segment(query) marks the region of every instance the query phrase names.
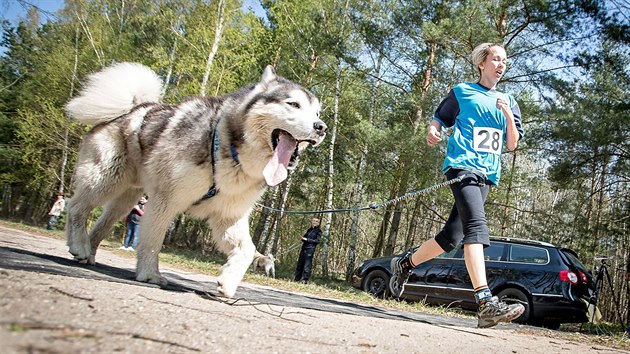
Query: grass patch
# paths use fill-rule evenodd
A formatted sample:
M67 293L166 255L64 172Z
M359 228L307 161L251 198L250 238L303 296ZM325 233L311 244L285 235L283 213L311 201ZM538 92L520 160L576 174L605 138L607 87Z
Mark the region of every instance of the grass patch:
M26 332L27 328L26 330L25 326L19 323L11 323L9 326L9 331L19 333Z
M203 255L197 252L179 248L165 247L160 253L159 258L162 263L186 270L193 271L214 276L218 276L220 272L220 269L224 261L216 256Z
M63 230L48 230L42 227L37 227L17 222L10 221L4 220L0 220L0 225L10 228L19 230L33 234L49 237L56 239L65 239L65 234Z
M629 351L630 349L630 340L626 334L625 330L619 324L615 325L608 323L604 323L594 324L590 323L578 324L569 323L561 325L559 331L545 330L519 329L518 332L538 336L542 336L559 339L563 339L569 341L583 343L587 343L592 346L599 346Z
M577 340L585 338L596 344L626 350L630 350L630 338L625 328L618 324L604 322L595 324L594 323L574 324L563 324L559 330L570 335L575 335L576 339Z

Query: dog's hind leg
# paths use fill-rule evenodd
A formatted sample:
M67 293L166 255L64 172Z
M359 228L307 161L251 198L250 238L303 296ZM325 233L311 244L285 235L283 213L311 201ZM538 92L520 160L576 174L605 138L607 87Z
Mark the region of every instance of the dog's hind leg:
M96 206L93 204L94 200L90 198L78 198L76 196L70 200L68 207L66 227L67 239L67 244L69 248L69 252L75 257L73 258L81 263L87 263L91 254L91 248L90 241L87 230L87 221L91 212Z
M273 265L272 264L268 264L266 267L266 273L268 277L271 276L269 277L275 278L275 269Z
M227 262L222 268L221 273L217 280L218 286L218 291L226 297L230 298L234 296L238 286L252 261L255 253L255 247L250 237L248 223L248 216L245 216L233 225L219 231L220 226L216 226L212 231L213 236L218 249L227 255ZM216 222L210 225L217 225Z
M134 204L142 195L142 189L136 188L131 188L124 191L115 198L107 202L107 203L104 207L103 212L95 224L90 233L91 255L88 261L89 264L95 264L95 256L99 245L104 238L111 234L112 228L115 223L123 218L133 208Z
M120 189L126 189L132 179L133 170L126 168L129 164L125 154L126 150L124 140L118 126L106 124L95 127L84 139L79 152L79 156L73 178L75 184L73 196L69 202L68 208L67 233L67 242L70 252L76 260L82 263L93 262L92 255L92 247L87 229L87 224L93 209L104 204L114 196L120 195Z

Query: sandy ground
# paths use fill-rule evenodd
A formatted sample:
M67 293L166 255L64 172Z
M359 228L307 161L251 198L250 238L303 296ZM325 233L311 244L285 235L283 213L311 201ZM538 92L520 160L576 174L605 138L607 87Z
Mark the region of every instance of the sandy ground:
M179 285L172 289L162 289L133 281L134 261L105 250L99 250L96 267L79 266L70 260L64 241L30 233L0 225L0 353L348 353L629 353L624 351L578 341L559 339L544 334L544 330L531 330L515 325L500 325L492 329L477 329L470 318L461 323L441 316L406 313L389 309L351 304L332 299L320 299L255 285L243 284L237 293L238 301L227 301L216 297L215 278L163 266L161 270Z

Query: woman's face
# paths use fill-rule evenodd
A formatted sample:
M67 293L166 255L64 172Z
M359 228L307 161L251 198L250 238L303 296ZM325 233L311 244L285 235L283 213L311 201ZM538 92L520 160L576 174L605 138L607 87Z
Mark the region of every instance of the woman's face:
M489 48L488 54L486 58L479 66L481 70L481 82L488 82L496 85L499 81L505 72L507 66L507 62L506 53L504 49L498 46L494 46Z

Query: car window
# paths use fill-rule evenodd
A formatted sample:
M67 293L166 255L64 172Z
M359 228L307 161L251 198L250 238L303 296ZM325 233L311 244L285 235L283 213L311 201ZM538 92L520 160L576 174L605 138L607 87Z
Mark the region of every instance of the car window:
M572 264L574 266L580 270L581 271L587 274L590 274L590 272L587 268L577 257L574 252L568 249L561 249L562 253L567 257Z
M524 263L545 264L549 263L549 255L547 250L542 248L522 245L512 245L509 256L508 260L513 262Z
M484 259L487 261L500 261L502 257L504 250L505 244L497 242L492 242L490 246L485 248L484 249Z

